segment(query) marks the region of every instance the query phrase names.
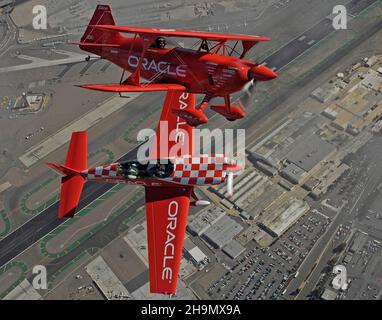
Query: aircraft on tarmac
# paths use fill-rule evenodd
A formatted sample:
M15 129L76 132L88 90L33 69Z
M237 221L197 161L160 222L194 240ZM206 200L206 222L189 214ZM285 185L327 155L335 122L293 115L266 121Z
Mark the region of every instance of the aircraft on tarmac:
M211 99L217 97L224 97L224 105L212 105L211 109L221 114L230 122L244 117L246 113L243 104L235 105L231 103L230 95L243 89L248 92L253 89L256 81L266 81L274 79L277 75L272 69L245 59L244 58L248 51L259 42L268 41L270 38L250 35L228 34L193 31L136 27L116 26L110 6L106 5L98 5L88 26L78 45L82 50L97 55L114 63L124 69L119 84L86 84L79 87L95 90L120 93L129 92L177 90L204 95L204 99L198 107L172 111L194 126L207 123L208 119L204 112ZM166 46L166 38L193 38L201 40L198 49L189 49L178 46L174 47ZM125 70L131 72L130 76L124 79ZM144 83L140 81L141 76L149 82ZM132 37L123 36L127 33L135 35ZM234 42L232 46L228 45L229 41Z
M145 186L148 246L150 293L175 294L181 258L188 213L190 205L200 206L209 205L209 202L198 198L194 191L195 186L218 184L228 181L227 192L232 195L233 185L233 174L241 171L241 167L233 160L229 159L223 155L197 155L194 151L194 128L170 111L174 109L194 108L196 103L195 94L169 90L167 94L155 137L151 141L149 162L145 163L138 161L129 161L87 168L87 131L73 132L64 165L53 163L47 163L51 168L63 175L59 207L59 218L66 218L73 217L77 208L85 181L94 181L131 184ZM169 137L164 136L168 131Z

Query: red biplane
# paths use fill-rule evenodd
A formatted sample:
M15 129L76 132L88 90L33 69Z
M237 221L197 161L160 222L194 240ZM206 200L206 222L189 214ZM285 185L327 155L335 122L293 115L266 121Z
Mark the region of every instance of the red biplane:
M144 186L146 194L146 207L150 287L151 293L175 294L189 207L191 205L201 206L208 205L208 201L198 199L194 191L195 186L218 184L228 181L227 190L232 195L232 183L234 173L241 170L241 166L223 155L198 155L193 151L194 143L194 128L171 112L174 108L178 110L195 107L195 95L179 91L168 91L155 138L150 148L150 154L154 155L149 157L152 161L145 163L141 161L129 161L87 168L87 135L86 131L73 133L64 165L48 163L53 169L63 175L59 207L59 218L74 217L85 181L93 181L130 184ZM189 154L179 156L180 151L190 150ZM163 136L163 132L170 132L170 139ZM161 142L165 144L166 151L162 151ZM161 129L166 126L166 130ZM179 148L174 147L179 144Z
M80 87L94 90L123 93L127 92L185 90L190 93L203 94L204 98L198 108L172 111L194 126L207 123L208 119L204 111L213 97L224 97L225 105L214 105L210 107L231 121L245 117L245 111L241 103L237 105L231 104L230 95L246 87L250 87L256 81L267 81L277 77L276 73L268 67L243 59L248 51L259 42L268 41L270 38L250 35L227 34L217 33L136 27L116 26L110 6L106 5L98 5L79 45L82 50L95 54L114 63L124 69L119 84L87 84ZM166 38L195 38L200 40L200 44L197 49L189 49L178 46L166 46ZM124 74L125 70L132 72L126 80ZM149 82L144 83L140 81L141 76ZM135 35L132 37L123 36L125 33ZM232 43L231 47L228 42Z

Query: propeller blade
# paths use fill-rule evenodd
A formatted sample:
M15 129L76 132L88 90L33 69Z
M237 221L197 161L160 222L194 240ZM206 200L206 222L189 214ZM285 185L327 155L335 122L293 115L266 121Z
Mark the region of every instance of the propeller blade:
M233 172L228 172L227 181L227 193L229 198L233 196L233 176L234 178Z
M253 93L251 91L253 86L255 85L255 79L253 79L249 81L244 85L243 90L245 93L249 94Z
M254 98L254 90L255 92L257 82L256 79L252 79L251 81L247 82L243 88L241 98L240 96L240 101L243 107L246 109L252 106Z

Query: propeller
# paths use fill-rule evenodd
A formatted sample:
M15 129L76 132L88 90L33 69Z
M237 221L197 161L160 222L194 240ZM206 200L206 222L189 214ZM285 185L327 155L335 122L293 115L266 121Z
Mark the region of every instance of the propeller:
M233 172L228 172L227 179L227 194L230 199L233 195L233 180L234 176Z
M256 79L252 79L245 84L241 92L241 97L240 95L239 100L244 109L251 107L254 101L254 93L256 88L257 82L257 80Z
M233 189L234 189L233 185L234 183L233 182L235 173L242 171L242 167L238 164L237 164L235 160L229 160L226 164L225 169L227 173L227 178L226 176L227 184L227 194L228 198L231 198L233 195Z
M241 92L241 95L239 99L241 103L244 108L251 107L254 101L253 96L254 98L254 93L258 81L268 81L273 79L277 77L277 75L274 70L262 64L255 65L249 66L248 75L248 82L244 86Z

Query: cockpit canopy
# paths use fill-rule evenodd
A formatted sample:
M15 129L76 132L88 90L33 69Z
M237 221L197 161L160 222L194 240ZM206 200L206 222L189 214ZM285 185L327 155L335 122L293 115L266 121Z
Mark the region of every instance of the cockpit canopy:
M166 39L162 37L157 37L154 42L151 46L153 48L164 49L166 47L167 43L166 44Z
M165 161L168 163L162 163L158 160L157 163L151 163L143 164L136 160L131 160L133 161L128 161L120 163L117 168L117 174L126 177L130 179L143 178L165 178L170 177L174 170L174 164L169 160Z

